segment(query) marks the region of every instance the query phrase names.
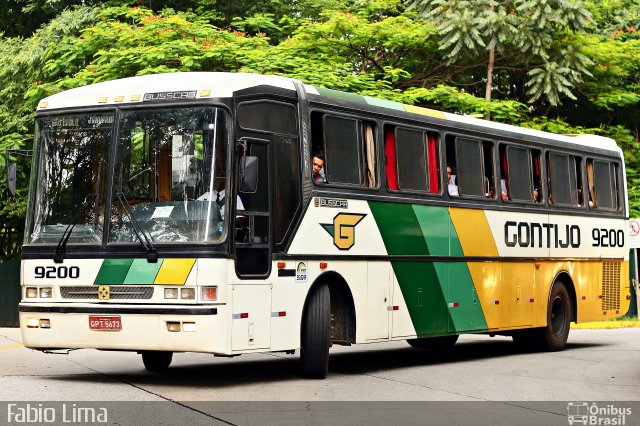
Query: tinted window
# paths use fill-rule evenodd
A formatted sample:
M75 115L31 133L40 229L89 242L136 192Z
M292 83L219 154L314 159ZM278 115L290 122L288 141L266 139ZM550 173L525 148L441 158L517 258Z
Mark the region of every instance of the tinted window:
M616 185L615 172L615 168L613 164L606 162L598 161L594 161L594 168L596 203L597 207L602 208L617 209L617 198L615 195Z
M358 136L358 124L357 120L349 119L326 115L324 118L324 141L326 162L325 163L325 171L328 183L337 183L360 184L364 183L361 170L363 162L361 156L360 142Z
M510 146L507 149L507 155L510 199L520 201L533 201L533 193L529 154L529 150L525 148Z
M238 121L241 128L281 134L297 135L297 121L294 107L292 105L265 101L258 102L249 102L241 103L238 107Z
M457 169L458 173L457 178L457 183L459 187L459 193L466 195L485 196L482 165L483 158L481 142L479 141L461 138L456 138L456 145Z
M577 205L575 175L575 166L571 167L570 156L550 153L548 160L550 179L550 202L559 205Z
M297 145L297 139L291 138L276 137L274 139L275 145L275 184L276 188L275 195L276 199L275 220L275 233L276 243L281 243L285 236L291 222L300 203L300 182L299 163Z
M407 190L428 191L428 185L426 148L425 139L423 132L399 128L396 131L396 146L398 170L399 182L400 189Z

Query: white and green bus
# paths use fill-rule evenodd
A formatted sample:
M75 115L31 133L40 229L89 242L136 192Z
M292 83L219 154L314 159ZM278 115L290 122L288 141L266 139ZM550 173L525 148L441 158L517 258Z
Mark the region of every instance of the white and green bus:
M629 307L626 188L623 155L613 140L599 137L556 135L312 86L279 76L202 72L142 76L100 83L59 93L41 101L37 110L32 178L22 262L21 330L25 347L41 350L92 348L140 353L147 370L167 369L175 352L200 352L226 356L258 352L299 350L303 375L322 379L327 374L330 346L403 340L418 348L452 346L461 333L512 335L517 344L558 351L565 346L571 323L623 316ZM322 179L314 179L311 164L323 160Z

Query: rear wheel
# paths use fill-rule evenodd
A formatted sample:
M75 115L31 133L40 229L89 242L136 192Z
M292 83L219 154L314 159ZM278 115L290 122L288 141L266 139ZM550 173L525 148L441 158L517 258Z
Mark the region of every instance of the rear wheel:
M321 284L311 295L306 308L303 320L301 346L301 372L304 377L316 379L324 379L328 372L330 337L329 331L330 327L330 292L327 284Z
M551 290L547 311L547 324L545 327L528 330L523 330L513 335L514 343L521 347L529 349L551 351L558 351L564 349L568 338L572 313L570 297L565 285L558 281L553 286Z
M145 366L146 370L154 372L158 372L167 370L172 360L173 352L167 351L142 351L141 353L144 366Z
M447 349L453 347L457 341L459 336L457 335L450 335L448 336L442 336L426 338L408 339L407 342L410 345L415 348L428 349Z
M540 346L546 350L555 351L562 350L566 345L570 329L571 313L571 302L568 291L562 282L556 282L552 288L549 300L547 316L547 326L539 330L538 338L540 342Z

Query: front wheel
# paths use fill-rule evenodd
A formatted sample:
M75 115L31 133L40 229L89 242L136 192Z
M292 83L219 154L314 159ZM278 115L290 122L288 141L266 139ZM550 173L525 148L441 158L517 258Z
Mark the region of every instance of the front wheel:
M330 292L327 284L322 284L315 289L311 295L305 310L302 327L301 346L301 372L304 377L316 379L324 379L328 372L330 337L329 331L330 327Z
M172 360L173 352L163 351L142 351L141 353L144 366L148 371L157 372L165 371L169 366Z

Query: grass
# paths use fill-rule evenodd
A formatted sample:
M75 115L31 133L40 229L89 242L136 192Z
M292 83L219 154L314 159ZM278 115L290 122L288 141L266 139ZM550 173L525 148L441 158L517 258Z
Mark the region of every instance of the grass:
M576 324L572 322L571 329L610 329L623 328L640 327L640 320L636 317L625 316L623 317L596 322L589 322Z

